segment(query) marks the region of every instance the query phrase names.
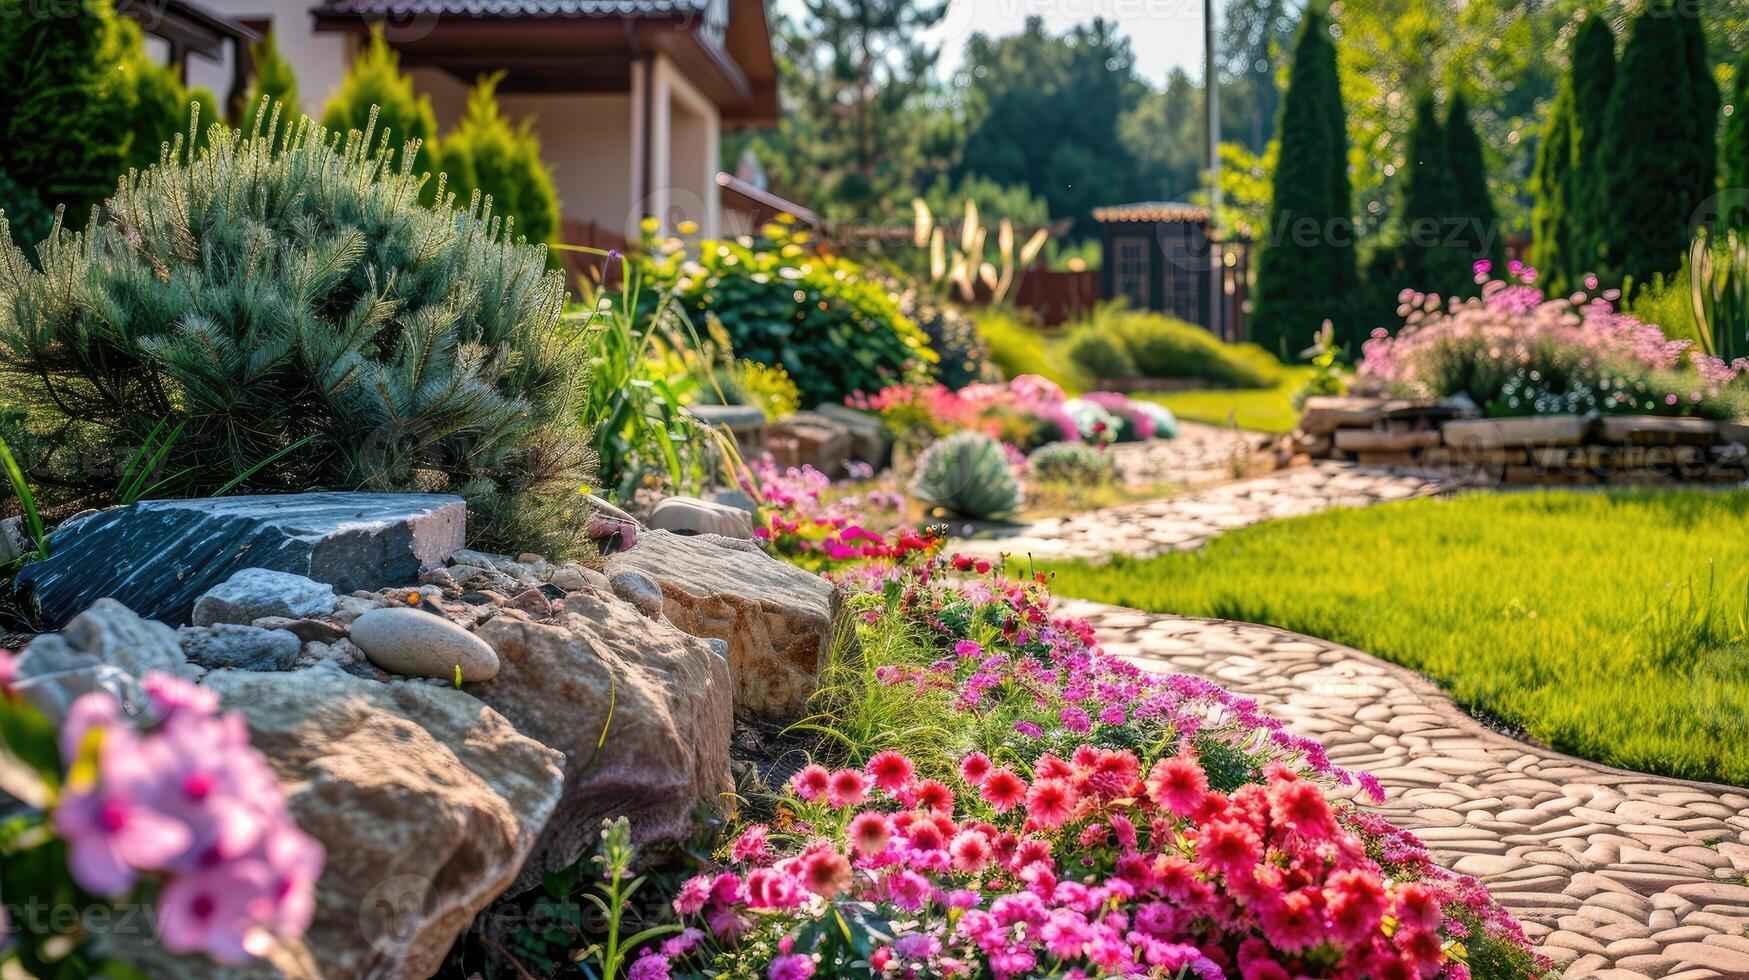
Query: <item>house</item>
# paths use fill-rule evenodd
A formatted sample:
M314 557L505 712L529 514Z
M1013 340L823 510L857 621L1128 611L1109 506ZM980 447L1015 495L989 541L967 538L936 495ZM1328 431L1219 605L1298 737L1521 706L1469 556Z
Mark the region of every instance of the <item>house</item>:
M375 25L381 25L418 90L431 98L441 134L463 115L467 91L479 76L504 70L498 90L501 107L510 118L531 120L554 176L563 215L561 238L574 244L617 245L636 236L640 219L655 215L670 232L691 221L704 236L742 232L771 201L749 197L734 179L720 180L719 143L725 130L776 123L778 113L777 80L763 0L323 0L312 8L310 0L206 0L217 12L257 32L273 31L276 43L297 74L305 111L316 117Z
M1101 294L1105 300L1124 299L1134 308L1159 312L1202 326L1225 341L1236 342L1246 338L1245 308L1248 294L1248 243L1241 240L1221 240L1212 234L1208 209L1179 202L1142 202L1098 208L1093 213L1102 230Z

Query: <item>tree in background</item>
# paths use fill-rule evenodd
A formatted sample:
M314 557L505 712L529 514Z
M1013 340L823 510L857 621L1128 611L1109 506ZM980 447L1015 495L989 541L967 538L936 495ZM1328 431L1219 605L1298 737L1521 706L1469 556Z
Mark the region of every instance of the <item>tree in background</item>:
M1440 120L1434 96L1430 91L1419 98L1406 149L1406 168L1399 178L1399 205L1396 213L1398 265L1402 285L1421 291L1446 296L1461 294L1472 285L1471 261L1461 236L1453 233L1466 218L1450 158L1450 138Z
M1074 220L1075 235L1090 236L1097 227L1090 214L1095 207L1127 200L1137 187L1136 167L1121 137L1120 120L1137 106L1146 88L1135 78L1129 42L1117 34L1112 24L1100 19L1056 37L1045 33L1041 18L1030 16L1022 33L1000 38L974 34L967 49L967 139L956 174L980 174L1003 184L1026 184L1047 201L1051 215Z
M1280 146L1274 177L1268 236L1259 256L1251 331L1254 340L1273 353L1290 355L1309 343L1324 319L1341 318L1356 278L1352 205L1349 186L1346 120L1340 89L1336 52L1324 14L1310 9L1303 19L1295 44L1278 127Z
M376 130L372 135L373 141L380 141L386 132L390 139L390 151L387 155L393 166L401 166L400 151L406 140L420 140L421 145L413 166L414 174L437 171L436 122L429 98L416 92L411 78L401 72L398 54L390 48L380 28L373 31L369 45L354 62L339 88L324 108L321 121L324 127L341 134L367 128L373 105L378 110ZM433 182L427 182L425 194L434 194Z
M1712 193L1715 167L1713 142L1700 139L1695 113L1686 108L1690 100L1701 101L1708 97L1697 91L1686 33L1669 0L1652 0L1634 22L1606 111L1600 156L1607 208L1605 260L1608 277L1637 289L1655 276L1675 274L1689 245L1688 223L1698 204Z
M1681 34L1684 57L1690 77L1689 96L1675 106L1687 113L1698 154L1696 179L1705 190L1703 197L1710 196L1716 191L1718 174L1718 133L1721 96L1708 53L1704 26L1701 18L1704 2L1675 4L1676 25Z
M1466 250L1469 260L1487 259L1498 270L1504 265L1504 231L1490 190L1489 173L1482 144L1472 123L1467 103L1461 92L1455 92L1448 108L1446 127L1448 160L1454 183L1455 218L1465 221L1464 227L1454 229L1458 245Z
M81 8L84 16L60 16L57 12L23 0L0 0L0 20L7 25L0 33L0 172L8 176L16 194L29 195L15 202L0 200L0 209L43 211L65 204L71 223L82 225L88 211L114 190L128 152L127 135L117 128L117 66L120 40L113 11L107 0L95 0Z
M1574 93L1570 75L1561 85L1542 132L1537 154L1535 184L1537 199L1533 217L1533 247L1531 263L1540 273L1551 295L1568 293L1582 270L1573 269L1575 246L1573 201L1575 189L1574 148Z
M1144 93L1133 109L1119 119L1119 134L1126 151L1134 159L1139 175L1139 196L1163 199L1185 199L1199 184L1199 177L1205 162L1202 157L1205 124L1202 89L1182 68L1175 68L1169 76L1164 90Z
M1295 31L1295 5L1287 0L1227 0L1220 19L1221 39L1218 49L1224 89L1234 90L1247 106L1241 115L1246 125L1241 132L1232 135L1227 122L1227 105L1222 106L1223 138L1238 138L1255 155L1262 155L1273 137L1280 97L1276 82L1277 69L1293 42Z
M253 133L259 116L264 131L273 114L273 105L279 105L283 127L303 112L293 68L278 49L274 35L271 29L259 43L251 47L251 56L254 67L254 77L242 108L240 128L246 134Z
M1727 168L1723 176L1726 188L1749 194L1749 51L1736 67L1730 103L1733 108L1732 114L1726 121L1723 149L1723 157ZM1741 222L1747 216L1739 214L1735 218Z
M475 189L492 198L494 213L514 220L514 232L535 243L550 244L558 239L560 207L549 169L542 160L539 141L527 120L515 127L501 114L495 90L504 72L480 78L468 95L466 112L454 130L444 136L441 163L458 206L466 208Z
M1571 242L1565 270L1575 279L1603 268L1610 208L1602 153L1605 121L1616 78L1616 37L1606 18L1594 15L1586 20L1573 40L1569 75L1572 91L1572 179L1569 203Z
M115 93L121 126L127 134L124 169L143 169L158 162L164 147L182 136L185 151L205 146L214 126L224 127L217 98L206 88L187 89L174 68L154 62L146 51L142 31L131 18L120 17L115 24L119 48L119 84ZM197 132L190 133L191 105L198 105Z

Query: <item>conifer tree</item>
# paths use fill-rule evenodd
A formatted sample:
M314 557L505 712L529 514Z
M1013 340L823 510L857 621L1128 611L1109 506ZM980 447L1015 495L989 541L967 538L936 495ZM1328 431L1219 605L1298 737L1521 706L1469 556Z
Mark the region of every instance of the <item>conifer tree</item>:
M1419 291L1447 296L1465 293L1473 283L1471 265L1461 234L1455 234L1464 215L1450 157L1450 140L1439 116L1433 93L1427 92L1418 100L1415 117L1406 147L1405 171L1400 175L1398 215L1400 224L1399 264L1404 284Z
M437 171L436 121L429 97L416 92L411 78L400 71L399 55L390 48L380 28L373 31L369 45L356 59L341 85L324 108L321 122L324 127L335 132L362 131L367 127L373 107L377 110L376 130L372 135L373 141L381 141L387 131L392 165L401 166L400 148L408 141L418 140L422 143L412 169L414 174ZM424 193L431 195L432 187L429 182Z
M475 190L491 197L493 212L514 220L514 232L533 242L549 244L558 239L560 208L550 171L542 160L539 141L528 120L514 126L502 114L494 91L504 73L480 78L468 97L466 112L454 130L444 136L441 163L458 206L466 206Z
M1259 256L1252 327L1253 338L1272 353L1292 355L1307 345L1325 318L1341 319L1357 280L1351 194L1348 174L1346 116L1340 93L1335 48L1323 13L1308 8L1296 39L1277 130L1281 143L1274 179L1268 237Z
M1726 121L1723 150L1723 158L1725 162L1724 187L1732 192L1739 207L1749 206L1749 51L1737 64L1730 103L1734 111ZM1749 221L1749 214L1738 213L1732 216L1738 225Z
M280 105L281 128L289 126L303 111L294 70L278 49L274 35L271 30L250 50L255 70L253 80L242 109L240 128L247 134L253 132L258 115L262 120L261 124L264 128L272 117L274 105Z
M1617 72L1615 35L1605 17L1593 15L1578 30L1571 50L1569 76L1572 87L1572 179L1569 204L1571 243L1565 265L1573 280L1603 269L1610 206L1605 185L1602 149L1607 111Z
M1542 132L1536 160L1535 183L1536 201L1533 213L1533 242L1532 265L1539 270L1550 294L1567 293L1584 270L1574 270L1570 264L1575 252L1573 223L1575 186L1574 155L1574 95L1571 75L1561 82Z
M1708 53L1702 18L1703 3L1685 4L1676 6L1676 24L1682 35L1683 50L1690 77L1689 95L1678 104L1678 108L1688 113L1698 156L1696 179L1705 190L1703 197L1710 196L1716 189L1718 173L1718 133L1721 96Z
M1469 116L1467 102L1459 91L1453 94L1448 111L1446 127L1448 157L1454 184L1455 218L1467 223L1466 227L1453 229L1462 236L1459 243L1469 261L1488 260L1499 275L1504 259L1503 233L1489 187L1487 167L1482 145Z
M1651 0L1633 24L1606 111L1600 158L1607 215L1604 258L1609 279L1630 284L1634 290L1658 276L1676 273L1689 244L1688 223L1698 204L1714 191L1711 180L1716 168L1710 141L1703 142L1697 131L1696 115L1685 106L1685 100L1705 100L1705 93L1696 91L1685 31L1669 0Z
M143 169L159 161L163 145L183 136L183 145L194 150L204 145L214 125L223 126L216 98L206 89L186 89L173 68L155 63L146 51L141 30L130 18L117 18L119 52L117 102L119 124L128 135L124 169ZM189 134L190 118L198 119L199 131ZM199 115L191 116L191 104L199 104Z
M66 205L72 222L82 223L88 211L114 189L127 153L126 134L116 128L116 19L109 0L93 0L80 6L78 16L64 16L58 7L21 0L0 0L0 127L0 172L47 207Z

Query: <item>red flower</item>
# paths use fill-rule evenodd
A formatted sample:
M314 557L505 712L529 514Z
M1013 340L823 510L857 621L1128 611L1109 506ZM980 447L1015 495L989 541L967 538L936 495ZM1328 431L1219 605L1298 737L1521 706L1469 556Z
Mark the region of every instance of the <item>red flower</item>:
M860 853L871 856L885 851L891 831L887 818L882 814L874 812L863 812L853 818L848 828L849 839Z
M861 804L867 797L867 782L862 773L856 770L845 769L834 772L831 776L827 792L829 801L833 807L841 809Z
M826 769L816 764L811 764L804 768L791 779L791 787L798 797L809 802L817 800L826 794L830 783L830 776Z
M913 775L913 766L909 759L899 752L889 750L877 753L869 761L866 770L876 786L886 791L895 793L909 784Z
M1333 874L1324 890L1331 920L1338 933L1348 942L1359 942L1376 931L1387 907L1385 889L1376 876L1362 869L1351 869Z
M992 769L992 764L988 757L981 753L975 752L966 756L960 761L959 770L962 777L967 783L975 786L980 784Z
M1078 801L1078 796L1070 784L1062 779L1039 779L1033 783L1028 795L1027 808L1030 819L1038 825L1046 829L1056 829L1070 818Z
M932 811L941 812L951 812L955 795L945 785L935 780L926 780L915 787L916 805Z
M1199 860L1211 868L1225 874L1230 878L1250 874L1260 856L1260 842L1256 833L1248 826L1240 822L1221 820L1208 825L1197 842L1196 853Z
M849 861L829 845L821 844L811 848L801 857L801 881L808 890L824 898L831 898L847 890L852 882L852 870Z
M1187 818L1193 815L1201 805L1208 791L1207 775L1196 760L1186 754L1157 761L1146 782L1148 793L1155 803L1181 818Z
M1297 780L1276 782L1270 789L1270 812L1273 820L1310 841L1319 842L1329 840L1339 832L1334 817L1320 789L1313 783Z
M1001 767L990 772L984 779L980 789L982 798L999 812L1006 812L1024 801L1026 797L1028 787L1023 779L1007 767Z

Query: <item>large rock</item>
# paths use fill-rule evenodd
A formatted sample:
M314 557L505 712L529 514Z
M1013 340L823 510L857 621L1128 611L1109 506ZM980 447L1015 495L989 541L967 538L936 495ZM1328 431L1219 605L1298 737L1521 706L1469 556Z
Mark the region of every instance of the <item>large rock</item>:
M495 678L467 690L511 720L519 730L564 754L565 791L517 885L520 889L538 884L541 872L573 865L597 839L602 819L626 815L639 845L680 842L694 835L693 817L702 805L719 809L730 786L729 745L734 718L729 665L703 641L647 619L628 603L586 591L566 596L563 612L547 623L499 614L476 631L497 653L501 667Z
M727 641L735 686L735 706L772 721L785 722L800 718L817 686L822 663L831 648L840 602L836 588L826 580L768 556L753 543L711 535L683 536L653 529L641 535L635 548L608 557L606 569L610 577L624 571L640 572L655 581L663 592L663 611L670 621L688 634Z
M684 534L710 533L732 538L751 539L753 535L752 516L745 510L725 504L690 496L675 496L661 500L651 512L648 521L649 527Z
M437 972L448 949L485 906L514 882L560 796L562 756L516 731L505 718L462 691L413 682L377 683L324 666L290 673L223 672L210 675L207 683L247 719L253 744L263 752L284 786L295 822L326 847L326 868L318 884L316 917L298 949L275 968L258 963L255 974L309 976L293 964L310 962L323 980L425 978ZM156 975L214 976L210 964L194 972Z
M792 414L770 425L767 430L767 443L773 459L781 466L796 467L811 466L832 477L844 475L846 462L851 460L852 435L850 429L841 422L818 413L805 411Z
M63 624L100 597L114 597L145 617L180 625L188 622L196 598L240 569L254 567L291 572L334 586L340 593L413 583L422 569L435 567L463 544L466 504L456 496L421 494L311 493L147 502L85 514L67 521L51 534L51 557L20 570L15 587L33 596L48 624Z
M229 578L203 593L195 602L192 612L193 623L198 627L220 624L249 624L260 618L273 617L300 619L332 612L338 606L338 598L332 587L297 574L254 567L239 570Z
M839 403L825 402L816 407L815 413L843 425L850 435L850 458L868 464L878 470L887 464L892 444L892 438L880 416L858 410Z
M193 662L209 669L241 669L257 671L283 671L291 669L299 656L302 644L298 636L286 630L261 628L253 626L223 623L210 626L185 627L178 631L183 653Z
M61 720L74 699L93 690L107 690L129 705L142 703L134 682L150 671L164 671L193 680L203 672L188 662L175 630L159 622L143 619L114 599L101 599L70 621L62 632L37 637L18 658L15 688L52 719Z

